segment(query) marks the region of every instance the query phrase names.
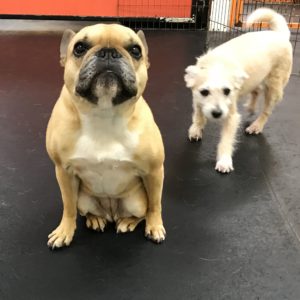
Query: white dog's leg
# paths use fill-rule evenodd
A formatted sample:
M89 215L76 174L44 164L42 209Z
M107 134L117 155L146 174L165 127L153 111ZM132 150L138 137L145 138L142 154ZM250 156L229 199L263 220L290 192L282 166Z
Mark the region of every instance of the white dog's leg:
M254 90L251 93L251 97L246 105L247 113L248 111L249 115L251 115L255 114L256 110L257 102L260 90L259 88Z
M271 114L273 109L277 102L281 100L283 95L283 83L281 78L275 77L276 73L274 71L275 75L268 79L266 84L265 91L265 98L264 107L262 112L258 117L250 126L246 128L246 133L251 134L258 134L262 132L265 125L268 119Z
M206 119L202 112L201 108L197 105L194 102L193 107L192 123L191 125L188 133L190 142L191 141L198 141L202 139L202 132L204 128L206 123Z
M235 111L234 113L229 114L228 118L224 122L221 133L221 139L218 146L217 153L217 161L215 169L222 173L228 173L233 170L232 158L232 154L234 149L235 139L236 133L239 126L241 117L240 117L239 113Z

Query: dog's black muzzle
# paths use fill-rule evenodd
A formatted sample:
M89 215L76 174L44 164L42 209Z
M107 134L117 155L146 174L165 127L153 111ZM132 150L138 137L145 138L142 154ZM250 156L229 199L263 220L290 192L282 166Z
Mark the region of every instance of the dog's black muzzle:
M76 93L82 97L95 104L100 100L95 92L98 87L109 90L113 85L117 85L117 93L112 100L113 104L116 105L121 103L137 95L136 77L133 69L123 56L114 48L103 48L98 51L86 61L80 71L76 88Z

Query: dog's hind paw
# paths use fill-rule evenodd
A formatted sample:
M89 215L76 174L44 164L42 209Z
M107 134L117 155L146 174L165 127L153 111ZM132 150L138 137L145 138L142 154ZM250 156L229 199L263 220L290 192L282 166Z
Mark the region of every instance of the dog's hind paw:
M139 223L143 220L143 218L129 217L127 218L121 218L117 221L116 228L117 233L121 233L130 232L134 231L134 230Z
M86 219L86 224L87 228L97 231L99 231L103 232L107 223L106 219L91 214L87 214Z
M215 171L216 170L221 173L229 173L234 170L232 160L233 159L229 156L222 156L217 162L215 167Z

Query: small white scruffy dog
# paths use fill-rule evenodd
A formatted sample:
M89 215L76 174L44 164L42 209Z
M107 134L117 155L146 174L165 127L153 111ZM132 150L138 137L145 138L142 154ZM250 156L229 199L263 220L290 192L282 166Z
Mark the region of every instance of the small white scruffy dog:
M217 151L217 161L215 169L222 173L228 173L233 170L232 155L234 148L236 133L240 123L240 115L237 110L237 100L243 96L251 93L251 98L248 105L248 112L254 113L257 99L259 92L264 91L265 100L263 110L256 120L245 130L249 134L257 134L261 133L275 105L283 96L283 90L287 83L291 72L292 64L292 47L289 41L290 32L284 17L269 8L260 8L253 12L247 20L247 25L259 22L269 22L271 31L250 32L233 39L209 51L197 59L197 63L186 68L185 80L186 86L192 90L193 98L193 109L192 124L189 129L189 139L196 142L202 138L202 132L208 119L220 120L222 125L221 136Z

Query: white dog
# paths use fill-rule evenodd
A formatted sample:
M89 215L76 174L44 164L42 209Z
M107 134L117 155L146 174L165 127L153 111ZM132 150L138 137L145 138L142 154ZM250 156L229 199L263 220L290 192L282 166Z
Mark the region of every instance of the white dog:
M185 76L186 86L192 90L193 98L193 111L192 124L189 129L189 140L199 141L207 119L219 119L222 124L221 137L217 151L217 162L215 168L218 172L227 173L233 170L232 155L234 148L236 132L240 123L240 115L237 110L237 101L241 96L251 93L252 97L248 105L249 112L253 113L259 92L263 90L265 98L263 110L256 120L245 130L249 134L257 134L261 133L275 105L283 97L283 90L287 83L291 72L292 64L292 47L289 41L290 32L283 16L268 8L259 8L249 16L247 24L250 25L257 22L268 22L272 31L249 32L233 39L221 45L198 58L196 65L187 67Z

